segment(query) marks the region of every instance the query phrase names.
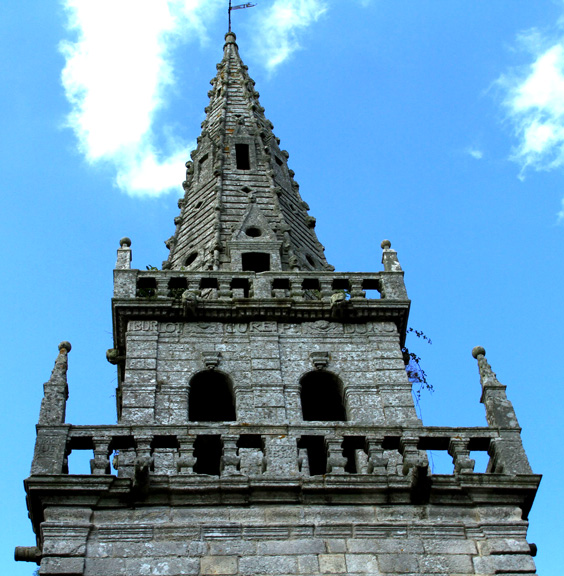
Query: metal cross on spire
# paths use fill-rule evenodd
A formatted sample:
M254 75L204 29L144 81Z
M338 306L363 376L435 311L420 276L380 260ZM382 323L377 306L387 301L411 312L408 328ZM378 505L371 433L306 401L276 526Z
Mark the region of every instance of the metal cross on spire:
M234 10L249 8L256 6L256 4L251 3L247 3L234 6L232 6L232 0L229 0L228 17L228 31L231 32L231 12Z

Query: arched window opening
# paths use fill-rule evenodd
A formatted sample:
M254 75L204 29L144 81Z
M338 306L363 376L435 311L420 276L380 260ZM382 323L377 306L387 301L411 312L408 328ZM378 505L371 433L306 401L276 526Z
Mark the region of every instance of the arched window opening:
M235 421L236 417L235 402L231 384L226 376L213 370L208 370L199 373L194 376L190 384L189 395L189 421L221 422L226 421Z
M346 421L346 413L343 401L343 389L340 381L333 373L322 371L316 371L306 374L301 381L301 399L303 418L306 421Z

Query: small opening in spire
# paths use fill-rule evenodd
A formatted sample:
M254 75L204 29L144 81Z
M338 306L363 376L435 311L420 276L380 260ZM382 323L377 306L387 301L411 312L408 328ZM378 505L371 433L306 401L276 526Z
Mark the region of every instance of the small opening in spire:
M270 270L270 254L266 253L242 253L242 270L247 271L262 272Z
M196 260L198 256L198 252L192 252L187 258L185 264L185 266L189 266Z
M283 161L277 156L275 156L275 160L276 162L279 166L283 166Z
M259 228L255 227L248 227L245 232L247 236L254 238L260 237L262 235L262 231Z
M250 166L249 145L247 144L235 144L236 157L236 161L237 169L242 170L250 170Z

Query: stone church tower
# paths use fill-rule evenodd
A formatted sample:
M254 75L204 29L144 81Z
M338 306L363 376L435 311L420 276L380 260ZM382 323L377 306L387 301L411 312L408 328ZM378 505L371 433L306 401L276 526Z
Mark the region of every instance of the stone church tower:
M61 343L52 376L45 385L31 475L25 482L29 512L38 546L16 549L16 559L40 562L41 576L311 575L534 575L534 546L526 542L527 519L540 479L529 467L514 410L479 346L475 348L488 426L473 428L425 427L416 415L402 353L410 304L396 252L384 240L381 272L337 273L327 262L291 169L259 101L259 95L240 58L234 33L228 33L196 149L190 156L175 232L166 243L171 253L159 271L131 269L131 240L122 238L114 274L113 323L115 345L107 357L118 370L117 425L77 426L65 423L69 343ZM91 475L68 475L68 456L77 449L91 451ZM448 451L454 463L451 474L431 474L426 450ZM473 472L476 451L489 454L487 471Z

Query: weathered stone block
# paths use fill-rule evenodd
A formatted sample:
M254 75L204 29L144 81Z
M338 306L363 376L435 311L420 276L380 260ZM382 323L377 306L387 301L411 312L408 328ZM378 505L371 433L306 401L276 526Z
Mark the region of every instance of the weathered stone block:
M380 574L377 558L377 556L373 554L347 554L345 555L347 570L347 574L353 573L368 574L376 576Z
M239 559L239 571L242 576L255 576L258 574L270 574L274 575L285 574L296 574L298 565L296 556L269 556L265 557L257 556L255 557L244 557Z
M237 540L234 539L230 540L216 541L212 540L208 542L209 550L209 554L215 556L229 555L246 556L252 556L256 555L257 546L257 542L252 540Z
M51 574L56 575L82 575L85 561L84 558L72 557L67 558L61 557L47 557L42 559L40 569L40 573L42 576Z
M171 576L190 575L195 575L199 574L200 566L200 558L157 558L147 557L141 558L126 559L126 574L131 575L135 574L139 576L160 576L164 575Z
M434 555L422 555L419 559L420 569L423 574L451 573L458 574L471 574L474 572L473 568L472 557L462 554L440 555Z
M200 570L202 575L225 575L236 574L238 570L238 560L237 556L207 556L202 558L201 559Z
M345 574L347 571L346 563L344 554L319 554L319 560L320 570L322 573L333 574Z
M322 540L316 539L305 540L289 539L287 540L262 542L258 544L257 555L287 555L310 554L317 554L324 553L326 550L325 544Z
M382 554L378 556L378 561L380 569L382 573L391 574L399 574L418 573L419 567L417 560L417 556L412 554Z
M105 558L89 557L86 559L84 572L85 576L106 576L110 575L120 576L128 574L126 570L126 560L123 558Z
M389 553L424 554L424 548L421 540L412 538L396 538L374 539L353 539L347 540L347 551L358 553L364 552L381 553Z
M499 555L480 557L475 557L473 560L475 572L479 574L487 574L508 573L512 572L519 573L533 573L536 571L534 562L531 556L520 554L507 554L503 555Z
M423 540L424 551L428 554L460 554L477 555L477 550L476 544L473 540L453 539L444 539L440 537L434 539L427 539Z

